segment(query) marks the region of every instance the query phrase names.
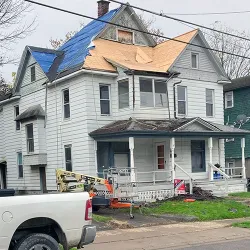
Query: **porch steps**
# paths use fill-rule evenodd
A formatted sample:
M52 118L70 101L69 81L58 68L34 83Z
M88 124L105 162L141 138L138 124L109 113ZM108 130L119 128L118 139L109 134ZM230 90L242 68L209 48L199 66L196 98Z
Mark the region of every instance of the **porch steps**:
M213 195L219 197L223 197L228 196L229 193L239 192L243 192L246 191L246 185L247 181L243 179L229 179L227 182L228 189L226 186L225 180L216 180L212 181L206 180L198 180L194 181L194 185L199 187L203 189L204 190L211 191Z

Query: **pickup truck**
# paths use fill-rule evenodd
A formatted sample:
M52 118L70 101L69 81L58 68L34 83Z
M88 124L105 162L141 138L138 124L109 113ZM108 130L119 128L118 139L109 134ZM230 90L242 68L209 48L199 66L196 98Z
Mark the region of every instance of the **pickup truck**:
M74 247L81 248L85 245L92 243L94 241L96 234L96 227L91 225L92 219L92 205L87 192L81 192L79 193L65 193L38 195L2 197L0 199L0 250L59 250L61 245L64 250L68 250Z

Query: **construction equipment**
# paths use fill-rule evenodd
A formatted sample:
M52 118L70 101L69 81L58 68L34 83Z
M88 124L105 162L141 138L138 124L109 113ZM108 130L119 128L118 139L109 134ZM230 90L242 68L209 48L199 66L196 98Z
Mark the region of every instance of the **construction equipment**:
M92 198L93 210L96 211L101 207L120 208L130 208L130 219L134 218L133 213L133 207L139 207L135 205L133 199L137 194L133 190L133 184L128 185L127 178L125 184L118 181L120 177L128 177L128 171L114 169L110 169L103 172L107 179L103 178L95 177L83 174L81 174L61 169L56 169L56 176L57 186L60 192L70 192L87 191ZM106 190L99 191L97 187L105 187Z

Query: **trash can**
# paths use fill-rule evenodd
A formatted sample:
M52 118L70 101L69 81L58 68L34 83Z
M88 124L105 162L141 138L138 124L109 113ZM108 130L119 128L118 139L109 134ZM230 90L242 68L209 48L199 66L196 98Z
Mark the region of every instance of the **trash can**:
M4 197L13 196L15 195L15 190L13 189L0 189L0 197Z

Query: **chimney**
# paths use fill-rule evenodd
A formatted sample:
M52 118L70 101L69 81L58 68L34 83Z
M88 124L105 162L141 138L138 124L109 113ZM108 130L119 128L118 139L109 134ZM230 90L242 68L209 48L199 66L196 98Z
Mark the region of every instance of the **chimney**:
M105 0L100 0L96 3L98 3L98 18L104 15L109 12L109 6L110 2Z

